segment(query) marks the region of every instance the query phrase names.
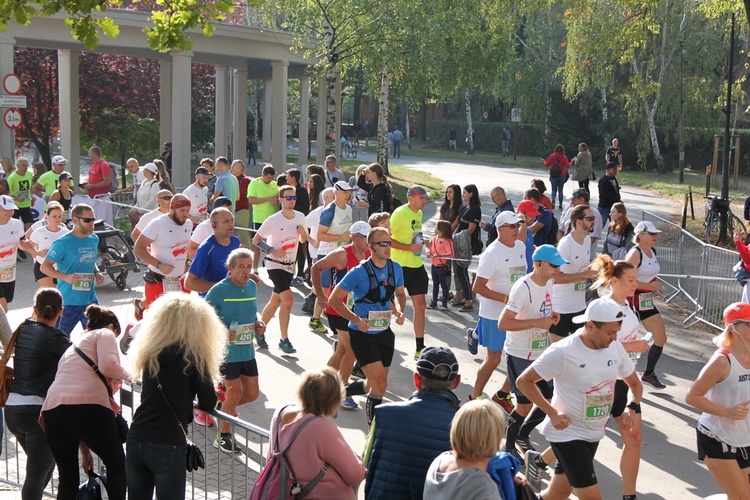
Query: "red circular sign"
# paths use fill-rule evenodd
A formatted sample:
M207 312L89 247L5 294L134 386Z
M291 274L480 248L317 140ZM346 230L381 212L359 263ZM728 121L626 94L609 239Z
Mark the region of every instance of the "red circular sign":
M23 120L19 110L15 108L10 108L5 111L3 115L3 121L6 126L14 130L18 129L21 125Z
M11 94L18 94L21 90L21 81L18 75L10 73L6 75L3 79L3 87L6 93Z

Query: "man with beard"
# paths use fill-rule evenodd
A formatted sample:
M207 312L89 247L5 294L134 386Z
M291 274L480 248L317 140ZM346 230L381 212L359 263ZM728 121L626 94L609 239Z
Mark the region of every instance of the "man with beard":
M164 293L181 290L188 293L184 286L183 277L190 264L188 258L188 248L193 225L189 219L190 201L184 194L177 194L172 197L169 213L156 218L149 223L135 242L134 251L137 256L148 265L149 269L144 275L145 287L145 308Z
M99 257L97 249L100 238L94 234L94 213L91 207L85 204L76 204L71 211L73 230L53 243L40 267L44 274L57 280L57 287L63 298L64 309L58 327L69 335L80 321L84 329L88 323L84 313L89 304L98 303L94 285L101 286L104 281L104 276L96 272L96 262Z
M183 194L188 197L191 203L189 217L193 224L196 225L207 219L208 211L208 184L210 173L206 167L200 166L195 171L195 182L183 190Z

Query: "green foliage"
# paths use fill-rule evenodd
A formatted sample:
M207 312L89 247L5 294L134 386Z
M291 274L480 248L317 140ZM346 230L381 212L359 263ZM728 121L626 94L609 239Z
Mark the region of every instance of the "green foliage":
M192 151L205 149L215 140L215 130L214 125L215 121L215 117L213 113L209 111L203 111L197 112L193 110L191 122L191 143Z
M98 125L94 132L83 133L81 139L82 144L90 143L99 145L102 149L106 156L118 160L123 157L131 157L141 158L156 157L159 152L159 122L150 118L141 118L120 108L109 110L104 110L98 118Z
M505 123L473 121L473 127L476 134L475 149L487 152L500 153L502 126L506 126L513 136L514 130L511 124ZM427 130L427 141L430 146L441 147L447 147L450 128L454 126L458 135L458 150L465 146L464 137L467 126L465 120L433 120L428 123ZM545 156L549 154L543 146L544 127L536 124L523 124L517 127L517 153L523 155Z

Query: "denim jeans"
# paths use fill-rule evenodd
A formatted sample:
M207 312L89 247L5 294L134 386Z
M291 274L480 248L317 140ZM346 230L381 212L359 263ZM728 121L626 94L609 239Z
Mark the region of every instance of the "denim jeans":
M132 439L128 439L126 445L126 460L128 493L130 499L149 499L153 497L154 486L158 500L185 500L186 470L186 445L178 446L154 443Z
M610 217L610 213L611 209L598 206L597 209L599 212L602 218L602 223L603 227L606 227L608 221L609 221Z
M38 500L42 498L44 489L51 479L55 465L55 461L48 445L44 431L39 424L38 420L41 410L41 405L24 405L22 406L5 406L5 412L6 424L8 428L14 435L26 454L27 458L26 467L26 474L22 489L22 500Z
M564 200L563 192L563 188L565 183L566 177L562 176L557 177L550 177L551 187L551 200L554 208L555 203L557 198L557 203L561 206ZM559 194L559 197L555 196Z
M393 152L393 158L400 158L401 152L401 141L394 141L393 144L394 145Z

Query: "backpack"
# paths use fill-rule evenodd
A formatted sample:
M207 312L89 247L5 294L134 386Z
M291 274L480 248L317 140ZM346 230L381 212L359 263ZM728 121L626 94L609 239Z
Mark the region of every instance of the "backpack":
M379 283L372 267L372 263L369 259L362 264L368 275L369 285L368 293L360 299L355 300L355 303L371 303L380 302L381 305L384 305L390 301L395 290L395 277L394 268L392 260L388 259L387 263L388 269L388 274L385 297L380 297L380 289L381 283ZM378 298L370 298L370 294L377 291L378 295Z
M394 196L390 196L390 213L393 213L394 210L399 207L403 205L403 202Z
M109 193L113 193L119 189L119 184L117 174L115 169L110 165L110 180ZM99 168L101 175L101 162ZM103 162L106 160L101 160L99 161Z
M296 482L286 457L287 452L301 431L312 421L322 417L317 416L310 418L302 423L295 431L288 446L280 452L278 446L278 436L283 412L289 406L285 406L279 413L274 431L275 438L274 447L266 463L256 481L250 496L250 500L286 500L290 498L301 499L311 492L328 470L329 464L325 462L319 473L304 488Z
M555 245L558 243L558 239L557 234L559 230L559 223L554 214L552 214L550 225L550 230L547 236L547 243L551 245Z
M561 176L562 174L560 164L560 158L555 156L553 165L550 168L550 178L556 178Z

